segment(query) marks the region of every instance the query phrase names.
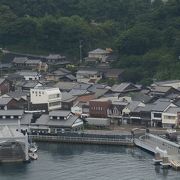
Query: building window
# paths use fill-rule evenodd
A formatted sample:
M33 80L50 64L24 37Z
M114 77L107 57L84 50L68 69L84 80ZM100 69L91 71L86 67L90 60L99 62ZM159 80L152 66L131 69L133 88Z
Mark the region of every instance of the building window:
M154 117L157 118L161 118L161 113L154 113Z
M54 95L49 95L49 99L53 99L61 97L60 96L60 94L52 94Z
M61 105L60 104L60 102L53 102L49 103L49 105L50 107L55 106Z

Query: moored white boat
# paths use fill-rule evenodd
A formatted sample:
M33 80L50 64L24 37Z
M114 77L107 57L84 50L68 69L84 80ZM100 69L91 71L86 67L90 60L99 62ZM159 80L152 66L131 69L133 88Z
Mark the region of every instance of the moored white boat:
M37 160L38 159L38 155L35 153L29 153L29 158L32 160Z
M36 144L37 143L31 143L29 148L29 152L35 153L36 151L37 153L38 148Z

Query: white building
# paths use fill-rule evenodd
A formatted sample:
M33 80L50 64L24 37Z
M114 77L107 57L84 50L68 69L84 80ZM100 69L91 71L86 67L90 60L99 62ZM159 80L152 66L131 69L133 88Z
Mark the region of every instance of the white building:
M93 58L102 59L108 55L109 55L110 52L109 51L98 48L99 49L96 49L92 51L89 52L88 55L89 58Z
M71 112L77 115L81 115L82 113L82 107L76 105L72 107L71 108Z
M179 126L178 113L180 112L180 108L178 107L169 107L166 111L162 113L162 124L164 128L171 128L172 126L176 126L175 127Z
M34 110L35 108L36 110L44 108L45 109L49 111L51 110L60 109L61 107L61 103L62 95L59 89L59 88L41 87L37 87L39 88L31 89L30 92L30 101Z

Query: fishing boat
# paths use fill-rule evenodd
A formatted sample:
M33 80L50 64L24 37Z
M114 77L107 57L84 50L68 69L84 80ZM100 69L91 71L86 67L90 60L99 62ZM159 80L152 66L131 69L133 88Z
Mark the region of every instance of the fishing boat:
M38 155L35 153L29 153L29 158L32 160L37 160L38 159Z
M31 143L29 147L29 152L35 153L36 151L37 153L38 147L36 143L35 143Z
M177 142L177 134L176 130L172 129L167 129L166 136L166 138L174 142Z

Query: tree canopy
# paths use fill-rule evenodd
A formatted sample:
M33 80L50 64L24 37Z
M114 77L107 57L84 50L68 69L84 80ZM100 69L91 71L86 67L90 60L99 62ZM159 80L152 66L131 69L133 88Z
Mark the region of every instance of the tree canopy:
M102 48L111 47L118 55L118 60L112 66L125 69L123 80L147 84L154 79L162 80L169 79L176 79L180 78L180 72L178 69L180 66L180 62L179 58L180 54L180 0L168 0L170 1L157 0L70 0L0 0L0 44L2 48L16 49L20 51L43 52L47 53L51 52L64 54L75 59L79 59L79 42L83 42L83 56L87 55L87 52L95 48Z

